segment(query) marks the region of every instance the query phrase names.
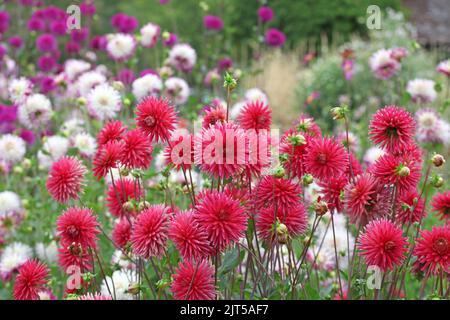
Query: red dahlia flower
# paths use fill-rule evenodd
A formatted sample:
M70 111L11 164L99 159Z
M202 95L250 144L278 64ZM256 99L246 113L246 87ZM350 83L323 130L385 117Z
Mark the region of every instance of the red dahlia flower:
M134 253L146 259L153 257L161 257L165 250L166 242L168 235L169 218L167 208L163 205L153 205L140 213L137 218L133 226L130 239Z
M432 201L432 209L439 214L441 220L448 220L450 217L450 191L446 191L446 192L436 194L433 198Z
M425 215L425 209L424 211L425 202L423 197L419 197L419 195L416 189L411 189L399 195L399 198L396 205L396 217L397 221L403 224L410 223L419 222Z
M415 123L413 118L410 113L403 108L392 105L391 106L387 106L377 111L374 115L370 123L370 129L369 133L373 142L387 149L388 151L393 152L401 150L408 146L412 142L415 131Z
M421 174L421 167L416 161L406 156L396 156L388 153L381 156L371 167L372 174L381 182L387 185L392 185L396 187L400 193L416 188L418 182L419 182Z
M96 247L97 236L99 233L98 227L99 225L96 217L91 209L87 208L72 207L63 212L57 221L57 230L62 242L65 243L79 243L84 247Z
M126 128L121 121L117 120L112 120L104 125L104 126L100 131L97 136L97 139L99 147L111 141L120 141L124 135L126 131Z
M147 169L150 165L152 158L152 152L153 150L150 139L145 134L145 133L138 129L128 131L123 138L123 146L121 155L120 160L122 164L129 168L136 168Z
M296 206L300 201L301 188L298 184L283 178L277 178L273 176L264 176L256 187L254 194L254 201L257 208L270 207L275 207L285 212L289 208Z
M59 202L65 203L70 199L78 199L80 193L83 185L86 169L82 162L74 157L65 156L53 163L53 164L50 170L46 185L48 191L53 198Z
M196 206L195 218L201 229L205 230L210 240L216 251L220 251L226 248L232 241L237 241L242 237L247 226L247 217L245 214L238 201L222 193L212 191L214 192L208 192L204 195L202 201Z
M261 101L257 100L257 101L247 103L242 109L239 114L238 121L243 129L253 129L257 131L260 130L270 130L271 122L271 112L268 106Z
M361 252L360 254L364 257L367 265L376 265L384 271L390 270L395 266L399 266L405 258L407 239L402 234L402 229L395 225L390 221L386 219L381 219L379 220L375 220L366 225L364 232L359 239L358 248Z
M177 249L179 250L182 257L187 260L195 259L197 261L203 258L207 258L211 253L211 247L208 239L208 235L204 229L200 228L199 224L195 221L194 212L192 211L186 211L177 213L171 223L169 230L169 237L174 243Z
M107 193L107 197L106 202L110 212L116 217L121 217L127 215L132 215L135 213L124 208L124 204L129 201L133 199L138 199L143 198L144 194L143 190L137 186L137 181L132 180L128 178L123 178L110 185Z
M19 300L39 300L39 292L45 290L45 286L48 280L49 274L49 269L44 264L37 260L27 260L19 269L19 273L16 279L14 284L13 293L14 299Z
M419 239L418 239L414 250L414 254L417 258L422 270L427 272L427 274L438 274L441 270L446 273L450 273L450 226L448 225L438 227L433 227L431 231L427 230L422 230Z
M256 226L259 236L268 242L272 242L277 240L283 243L286 241L284 231L278 225L283 224L287 229L287 234L290 238L294 238L302 234L307 230L308 224L308 219L306 211L302 203L298 203L297 205L283 211L280 209L276 209L273 207L264 208L258 212L256 219Z
M122 142L115 140L111 140L98 148L93 160L93 172L94 176L98 179L105 177L112 168L116 168L122 154L124 145Z
M305 157L305 166L308 172L309 172L316 177L323 180L328 179L332 176L336 176L345 172L348 167L348 155L343 146L331 138L324 137L322 138L312 139L308 145Z
M170 138L171 132L175 129L175 125L177 121L176 113L174 107L169 104L168 101L163 98L158 98L150 96L139 103L136 109L136 122L138 127L149 136L151 140L156 142L161 141L166 141Z
M181 262L174 275L173 276L173 282L171 288L175 299L180 300L212 300L215 298L214 275L214 268L206 261L195 262L188 260Z

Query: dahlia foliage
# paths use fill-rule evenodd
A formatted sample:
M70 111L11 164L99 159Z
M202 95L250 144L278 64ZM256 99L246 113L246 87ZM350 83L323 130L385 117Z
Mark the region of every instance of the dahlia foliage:
M446 191L449 170L445 162L448 151L435 131L423 127L433 121L445 127L437 112L427 108L415 114L413 105L426 104L431 108L438 95L429 80L417 79L407 84L408 102L377 106L360 126L352 122L352 109L345 104L330 109L325 120L333 123L335 131L318 125L323 122L308 115L307 106L289 126L280 131L273 116L274 109L264 91L255 88L242 92L241 72L228 56L203 56L180 37L151 22L140 25L136 18L120 13L110 19L116 33L94 36L88 27L66 32L65 11L56 7L28 7L28 1L22 1L34 43L13 35L11 13L0 10L1 47L8 46L0 56L0 98L6 105L0 111L0 297L19 299L75 299L82 300L165 299L348 299L449 298L450 283L450 191ZM375 51L366 67L378 82L389 81L402 71L402 61L407 53L399 48ZM266 25L275 17L272 8L265 6L255 10L262 30L259 38L269 47L281 48L287 39L281 31ZM219 37L226 24L219 16L205 15L203 21L206 37ZM19 57L32 44L38 53L32 74ZM346 52L344 82L353 77L353 53ZM82 5L83 15L94 24L95 5L88 1ZM152 69L140 68L137 60L158 57ZM440 63L436 71L449 78L448 63ZM217 60L212 68L205 70L212 58ZM369 276L378 277L371 288Z

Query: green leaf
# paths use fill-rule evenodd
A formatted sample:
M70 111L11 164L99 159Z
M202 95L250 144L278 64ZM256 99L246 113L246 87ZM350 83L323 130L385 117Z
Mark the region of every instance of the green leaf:
M239 251L237 248L233 248L233 249L225 253L223 260L223 262L219 268L218 273L222 275L227 273L231 271L238 266L241 261L243 260L245 253L243 250L239 255Z

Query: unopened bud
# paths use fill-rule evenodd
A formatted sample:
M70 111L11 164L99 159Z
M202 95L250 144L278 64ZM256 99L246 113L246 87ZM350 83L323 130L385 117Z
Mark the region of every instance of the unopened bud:
M142 211L150 207L150 203L147 201L141 201L138 206L139 211Z
M32 163L30 159L26 158L22 161L22 167L27 170L31 168Z
M302 178L302 182L304 186L307 186L313 183L314 179L312 175L310 174L305 174Z
M22 174L24 170L23 169L21 166L14 166L13 171L15 174Z
M285 171L283 167L279 166L274 169L273 174L276 178L283 178L285 174Z
M76 101L79 106L85 106L87 103L87 99L83 97L79 97Z
M345 106L335 107L331 109L331 113L333 117L334 120L340 120L345 118L346 114L348 111L348 107L344 105Z
M112 83L112 87L118 91L123 91L125 87L124 88L124 84L120 81L115 81Z
M141 290L141 288L139 284L140 283L131 283L128 288L127 293L134 295L140 294L139 293Z
M406 177L410 175L410 169L406 166L402 165L397 168L397 175L401 177Z
M438 154L435 154L432 158L432 163L437 167L439 167L443 165L444 163L445 165L445 159L442 155Z
M131 212L135 211L135 207L133 203L130 201L125 202L122 206L123 210L127 212Z
M278 243L282 244L286 244L288 240L289 234L288 229L286 225L282 223L278 223L276 227L276 231Z
M131 100L129 98L125 98L123 101L124 106L128 107L131 106Z
M296 135L292 135L288 137L288 139L292 144L294 146L298 146L307 144L306 143L306 139L303 134L298 134Z
M444 180L441 176L437 175L434 175L431 179L431 183L435 188L439 188L443 186L444 184Z
M120 167L119 173L120 171L120 175L125 177L129 175L130 172L128 168L124 167L122 167L121 169Z
M314 210L316 214L320 216L325 215L328 211L328 206L326 202L319 199L314 204Z

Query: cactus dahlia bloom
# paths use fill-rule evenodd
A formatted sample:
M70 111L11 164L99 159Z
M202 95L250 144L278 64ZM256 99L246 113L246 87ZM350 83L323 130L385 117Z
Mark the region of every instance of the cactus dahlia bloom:
M370 123L370 131L369 132L371 140L375 143L391 152L395 151L399 151L404 149L412 143L415 130L415 122L410 113L403 108L391 105L393 106L387 106L377 111L373 116Z
M407 239L402 234L402 229L386 219L381 219L379 220L375 220L366 225L365 229L359 239L358 248L360 250L360 254L364 257L367 265L376 265L384 271L390 270L395 266L399 266L405 258Z
M19 268L19 274L16 279L14 284L13 293L14 299L19 300L38 300L40 291L45 290L45 286L49 277L49 270L47 266L37 260L29 260Z
M433 227L431 231L427 230L422 230L419 239L418 239L414 250L414 254L417 258L422 270L427 272L427 274L439 274L440 270L446 273L450 273L450 226L448 225L438 227Z
M175 299L180 300L213 300L215 296L214 277L214 269L208 262L204 260L196 262L190 260L182 261L173 276L173 282L171 288Z
M70 199L78 199L83 186L86 169L84 165L77 158L65 156L53 163L53 164L50 170L46 185L48 191L53 198L59 202L65 203Z

